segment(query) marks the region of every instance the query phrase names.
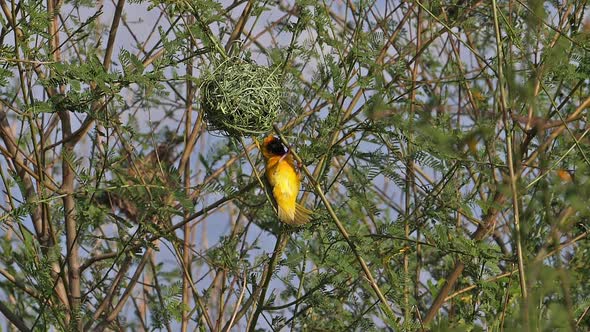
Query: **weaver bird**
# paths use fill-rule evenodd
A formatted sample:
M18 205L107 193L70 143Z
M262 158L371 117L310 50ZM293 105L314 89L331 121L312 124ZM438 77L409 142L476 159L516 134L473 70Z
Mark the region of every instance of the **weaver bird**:
M300 180L293 157L285 148L281 142L277 137L270 135L263 140L262 152L266 162L266 168L265 175L272 189L272 194L277 204L277 207L279 220L289 225L296 226L302 225L310 221L310 217L312 212L296 202L297 196L300 189Z

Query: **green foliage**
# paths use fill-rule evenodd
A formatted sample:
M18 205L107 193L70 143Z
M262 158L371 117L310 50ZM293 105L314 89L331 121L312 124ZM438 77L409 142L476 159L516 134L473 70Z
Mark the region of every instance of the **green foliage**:
M159 302L159 300L153 299L154 302L150 302L154 314L152 326L153 329L162 329L174 320L179 320L182 316L183 310L189 310L185 308L181 300L182 288L181 283L178 282L166 287L162 290L162 302Z
M590 325L588 217L590 155L587 118L590 35L583 2L564 5L557 1L497 2L474 1L386 2L357 1L337 3L303 0L292 2L136 1L97 5L91 1L66 1L51 12L46 2L26 1L3 9L0 42L0 209L0 281L4 317L18 328L36 330L180 330L183 324L199 330L410 331L587 330ZM215 129L235 136L272 134L275 123L314 180L301 170L302 192L297 201L313 211L311 222L301 227L287 227L278 221L264 177L264 160L254 141L215 136Z

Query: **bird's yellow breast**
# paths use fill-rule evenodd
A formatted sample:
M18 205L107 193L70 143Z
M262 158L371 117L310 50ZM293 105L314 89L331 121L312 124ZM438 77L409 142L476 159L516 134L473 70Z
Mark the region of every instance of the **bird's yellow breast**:
M294 165L291 165L292 161L289 157L281 159L281 156L269 158L267 162L266 176L273 190L273 195L279 205L284 204L294 209L296 200L300 187L300 183L298 175L295 170Z

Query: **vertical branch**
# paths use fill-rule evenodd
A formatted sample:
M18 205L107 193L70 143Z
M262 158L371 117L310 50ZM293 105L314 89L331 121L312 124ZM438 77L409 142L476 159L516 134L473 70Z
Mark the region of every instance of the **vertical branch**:
M103 67L107 72L111 66L114 47L119 25L120 24L122 12L125 5L125 0L118 0L115 9L110 29L107 43L103 60ZM99 151L104 152L104 133L105 131L102 125L98 125L97 136L97 147ZM106 111L106 105L108 104L108 100L98 100L92 103L92 109L96 111L101 110ZM94 119L89 116L88 116L85 122L88 130L94 121ZM96 88L92 82L91 84L92 89ZM102 117L106 119L106 116ZM83 129L84 127L79 128Z
M191 314L186 309L190 307L191 292L190 286L191 278L191 250L190 250L192 235L192 228L191 223L186 223L183 228L184 234L182 255L183 267L186 271L183 273L182 284L182 295L183 309L181 323L181 331L186 332L188 327L189 315ZM185 127L184 131L185 143L185 149L189 144L192 121L192 114L193 88L192 84L193 66L193 57L189 57L187 64L186 93L185 118ZM184 188L187 198L190 194L190 179L191 175L190 162L190 152L189 150L184 161L184 170L183 174L184 180ZM191 24L195 21L191 15L186 23ZM185 210L185 219L189 216L190 212ZM194 46L191 39L190 49L192 52Z
M417 8L416 36L416 54L412 72L412 81L410 91L410 101L409 124L408 141L406 151L406 166L405 197L405 212L407 217L411 214L412 191L414 184L414 164L412 158L413 151L412 144L412 135L414 114L415 114L416 83L418 72L418 57L421 52L421 20L420 16L421 12L421 6ZM404 288L403 292L404 304L404 321L407 325L411 320L410 292L409 275L409 251L404 251L403 261L404 279ZM409 241L410 233L410 218L405 217L404 220L404 234L406 241Z
M503 66L503 51L501 34L499 24L498 12L496 0L492 0L492 4L498 61L497 62L498 82L500 97L500 105L502 113L503 123L506 134L506 140L507 160L510 178L510 187L512 196L514 224L515 230L517 254L519 272L520 286L523 299L526 307L527 293L526 277L525 276L524 263L520 225L518 194L516 186L517 176L514 167L513 146L512 142L513 138L513 133L509 126L508 119L508 108L504 83ZM526 310L525 315L526 318Z
M66 243L66 260L68 268L67 280L68 282L68 296L70 304L70 309L71 317L70 326L76 329L82 329L82 322L80 319L81 289L81 281L79 251L76 214L76 210L74 198L74 180L75 176L73 166L70 162L72 158L74 150L75 142L68 142L72 132L71 121L69 111L61 108L58 113L61 122L63 143L61 151L62 175L62 186ZM49 32L50 42L53 58L55 62L61 62L61 54L59 49L58 18L56 5L57 1L53 0L47 0L47 10L51 18L51 23L49 26ZM60 85L60 90L63 94L64 87Z
M62 191L64 195L63 200L64 207L65 229L67 249L68 280L70 303L71 303L72 317L77 326L80 322L77 317L80 306L81 295L80 280L79 243L78 243L76 215L74 197L74 171L70 163L70 159L73 154L74 148L73 144L67 143L62 144ZM59 115L62 124L63 138L66 139L72 133L69 113L64 110L60 110Z
M104 68L107 69L110 67L112 60L112 55L114 48L115 41L123 9L125 4L125 0L118 0L112 22L104 57L103 64Z

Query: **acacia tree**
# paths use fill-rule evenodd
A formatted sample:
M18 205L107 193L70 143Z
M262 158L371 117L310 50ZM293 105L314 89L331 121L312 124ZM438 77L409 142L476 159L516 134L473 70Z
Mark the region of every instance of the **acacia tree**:
M494 330L588 329L590 254L587 225L589 193L588 131L590 22L584 20L587 1L316 1L197 0L183 1L0 1L2 28L0 32L0 151L1 205L0 309L8 329L31 330L281 330ZM263 134L241 136L210 125L203 100L203 78L227 58L270 68L281 77L281 104L274 128L301 163L304 191L300 200L314 211L312 222L297 229L280 225L262 183L263 162L255 141Z

